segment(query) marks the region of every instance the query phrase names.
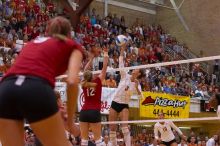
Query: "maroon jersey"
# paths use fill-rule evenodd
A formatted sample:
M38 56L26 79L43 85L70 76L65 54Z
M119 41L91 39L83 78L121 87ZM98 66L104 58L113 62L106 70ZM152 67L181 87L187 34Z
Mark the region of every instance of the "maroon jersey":
M99 77L98 77L96 78L92 81L92 82L97 84L98 85L94 88L83 87L82 90L83 88L83 93L85 98L85 102L82 108L82 110L101 110L101 99L102 87L102 83Z
M62 41L55 38L44 37L40 37L25 45L21 52L17 58L14 64L9 70L4 77L12 75L30 75L40 77L47 80L54 88L55 81L55 77L59 75L62 75L67 69L69 58L73 50L76 49L80 50L82 53L82 47L78 44L72 40L68 39L67 41Z

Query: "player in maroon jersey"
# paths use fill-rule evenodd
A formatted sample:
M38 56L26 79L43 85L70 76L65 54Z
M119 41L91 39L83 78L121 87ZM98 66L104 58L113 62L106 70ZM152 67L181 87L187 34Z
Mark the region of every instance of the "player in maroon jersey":
M48 22L47 29L47 37L40 37L26 44L17 58L15 62L3 78L0 84L0 138L4 146L24 146L24 132L23 128L24 124L24 119L28 121L31 127L44 146L69 146L68 142L65 136L65 130L58 108L55 94L53 89L55 84L55 77L64 73L68 70L67 83L67 94L68 98L67 107L68 118L67 116L68 130L72 132L72 126L75 107L78 91L78 86L79 80L78 73L79 73L83 56L83 50L81 46L74 41L70 39L71 35L71 25L69 21L62 17L55 17Z
M87 146L88 144L88 138L89 128L91 128L91 129L94 134L94 139L96 143L96 146L100 146L101 142L102 142L101 137L101 112L100 114L101 107L101 103L102 85L102 81L105 79L108 61L108 51L104 52L104 56L103 67L101 72L97 77L93 76L92 72L87 70L88 71L85 71L83 75L84 79L81 84L82 84L83 93L85 98L85 102L80 112L80 127L82 140L81 143L82 146ZM90 65L93 59L92 57L87 64L86 68Z

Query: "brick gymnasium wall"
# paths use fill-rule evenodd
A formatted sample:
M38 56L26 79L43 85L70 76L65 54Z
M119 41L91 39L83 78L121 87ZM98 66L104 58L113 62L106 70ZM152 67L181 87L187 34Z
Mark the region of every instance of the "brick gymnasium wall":
M157 15L156 22L160 24L165 28L167 29L169 33L176 37L180 42L184 42L189 46L192 51L199 55L202 49L204 56L216 55L220 55L220 40L219 42L220 35L220 31L219 27L220 23L220 5L219 0L213 0L209 1L205 0L185 0L185 1L180 11L184 18L190 29L190 32L186 32L174 11L164 8L158 8L157 11Z
M212 0L211 2L206 0L186 0L183 5L180 11L184 18L190 29L190 32L186 32L183 27L176 14L175 11L164 8L158 7L157 10L157 15L153 15L135 11L128 9L115 6L109 5L109 10L112 14L116 13L119 17L123 15L126 19L126 25L131 26L137 17L139 18L145 25L155 23L160 24L167 29L169 33L176 37L181 43L184 42L188 45L191 50L198 55L208 56L213 55L220 55L220 48L219 50L220 42L219 40L220 36L220 31L219 27L220 23L220 5L219 0ZM97 14L101 14L104 15L104 3L97 2L94 0L89 9L96 8ZM176 0L181 1L183 0Z
M128 9L111 5L109 5L108 10L110 12L113 14L117 14L118 17L124 16L125 17L126 25L129 26L130 26L135 22L136 18L139 18L140 22L143 22L143 24L147 25L155 22L156 18L155 15L153 15L141 12L130 10L132 9ZM97 2L94 0L94 3L93 1L90 7L90 11L93 7L94 9L95 7L97 14L103 14L101 15L103 18L104 14L104 3L98 2Z

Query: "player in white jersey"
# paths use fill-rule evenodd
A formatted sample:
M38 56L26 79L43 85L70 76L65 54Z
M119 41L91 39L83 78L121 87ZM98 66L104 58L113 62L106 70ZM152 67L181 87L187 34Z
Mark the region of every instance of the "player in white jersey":
M111 106L109 116L109 121L113 121L117 120L118 116L122 121L128 121L129 113L129 106L128 104L130 100L130 97L135 94L141 94L141 92L139 88L139 83L137 79L141 76L142 76L142 72L138 69L139 70L133 70L130 76L126 71L120 71L121 77L121 79L114 95L114 97ZM124 141L125 139L126 146L131 146L131 141L130 132L128 126L128 124L122 124L122 132L124 136ZM116 146L116 126L115 124L111 124L110 127L110 140L113 146ZM126 44L121 47L119 61L119 68L125 67L124 66L124 52L126 45Z
M220 94L216 94L217 106L218 106L217 109L217 116L220 117Z
M155 139L156 139L160 142L160 146L176 146L178 145L175 139L175 137L173 133L172 129L176 130L181 137L182 139L186 140L186 138L178 127L171 121L166 121L164 122L157 122L154 127L154 131ZM164 119L164 113L160 113L158 114L159 118L160 119ZM159 138L159 132L161 136Z
M218 93L214 94L213 95L209 100L209 102L210 106L215 107L213 108L217 109L217 116L220 117L220 94Z

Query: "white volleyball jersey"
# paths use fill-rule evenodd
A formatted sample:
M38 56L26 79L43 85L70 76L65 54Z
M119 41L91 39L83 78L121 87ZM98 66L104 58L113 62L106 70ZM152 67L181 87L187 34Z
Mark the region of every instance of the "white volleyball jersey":
M159 131L161 135L161 140L165 142L169 142L175 139L175 137L173 133L172 128L177 131L179 135L182 135L182 133L180 129L171 121L167 121L163 124L162 124L158 122L155 124L154 129L154 134L156 139L159 139Z
M135 85L135 82L131 82L131 75L130 75L125 71L120 71L121 77L121 79L115 93L114 92L114 97L113 101L118 102L116 103L128 104L132 95L137 93ZM119 58L119 68L125 67L124 66L123 58L121 55Z

